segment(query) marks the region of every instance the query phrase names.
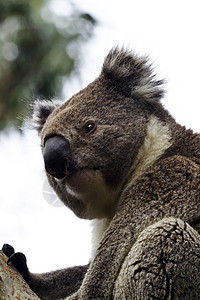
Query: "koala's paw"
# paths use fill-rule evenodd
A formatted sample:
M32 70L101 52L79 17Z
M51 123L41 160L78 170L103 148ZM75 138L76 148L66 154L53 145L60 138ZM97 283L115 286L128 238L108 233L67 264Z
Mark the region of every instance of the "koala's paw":
M11 245L7 244L4 244L2 248L3 253L7 256L10 257L13 253L14 255L15 250L14 249Z
M12 264L18 271L27 282L29 281L29 272L26 261L26 257L23 253L19 252L15 252L14 248L12 246L8 244L4 244L2 248L3 253L8 256L8 259L7 264L12 263Z

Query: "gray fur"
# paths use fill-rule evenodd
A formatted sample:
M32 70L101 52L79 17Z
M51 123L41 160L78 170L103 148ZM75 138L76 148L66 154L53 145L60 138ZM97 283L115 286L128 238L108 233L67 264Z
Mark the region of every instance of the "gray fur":
M160 100L164 92L162 87L163 81L157 80L146 58L141 58L123 49L114 48L106 57L100 76L88 86L62 105L47 102L37 103L34 115L36 126L41 138L43 152L58 155L53 152L53 145L49 153L47 146L52 136L66 143L67 151L64 166L59 174L63 174L60 179L55 178L56 170L46 167L48 180L62 201L79 217L93 220L93 246L92 257L89 265L71 268L41 275L29 273L25 278L33 290L43 299L53 300L63 298L71 300L118 299L138 300L157 299L199 299L200 291L200 141L200 135L186 129L177 123L161 104ZM67 236L66 227L63 234Z

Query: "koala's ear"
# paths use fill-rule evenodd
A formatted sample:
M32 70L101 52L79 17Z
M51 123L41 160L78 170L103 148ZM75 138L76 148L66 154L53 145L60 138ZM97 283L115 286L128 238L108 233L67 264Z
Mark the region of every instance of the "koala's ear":
M56 108L62 104L62 102L60 101L47 101L45 100L41 101L39 100L34 103L33 108L32 118L32 122L31 122L34 128L40 133L48 117L55 109Z
M164 90L162 86L164 84L164 80L156 80L155 75L152 70L151 66L148 62L148 57L140 57L129 51L116 47L111 50L105 59L103 66L101 75L105 78L109 86L113 86L120 94L126 97L131 97L136 100L141 101L152 102L159 101L164 94Z

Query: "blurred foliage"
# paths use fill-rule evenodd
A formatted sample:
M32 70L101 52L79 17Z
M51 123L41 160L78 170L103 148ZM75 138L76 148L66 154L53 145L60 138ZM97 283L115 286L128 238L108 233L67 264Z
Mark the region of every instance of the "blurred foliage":
M22 122L23 116L27 114L28 107L30 103L37 98L43 98L47 99L61 96L63 83L67 76L77 69L81 58L81 45L91 37L96 21L91 15L81 12L71 1L55 0L1 0L0 3L0 130L4 128L8 125L18 126ZM60 6L60 11L57 10Z

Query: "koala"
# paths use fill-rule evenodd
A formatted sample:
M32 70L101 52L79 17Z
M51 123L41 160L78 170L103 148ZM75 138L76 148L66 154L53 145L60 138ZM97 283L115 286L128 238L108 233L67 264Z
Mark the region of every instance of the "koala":
M178 124L160 102L164 94L164 80L158 80L146 57L140 57L129 50L117 47L111 50L106 57L99 77L65 103L50 101L35 102L33 117L35 127L40 135L46 173L50 184L64 204L68 207L80 218L93 220L93 243L92 256L88 264L42 274L34 274L29 271L24 253L15 253L11 245L5 244L2 251L9 257L7 261L13 263L35 293L42 299L67 299L72 300L117 299L199 299L200 291L200 135Z

